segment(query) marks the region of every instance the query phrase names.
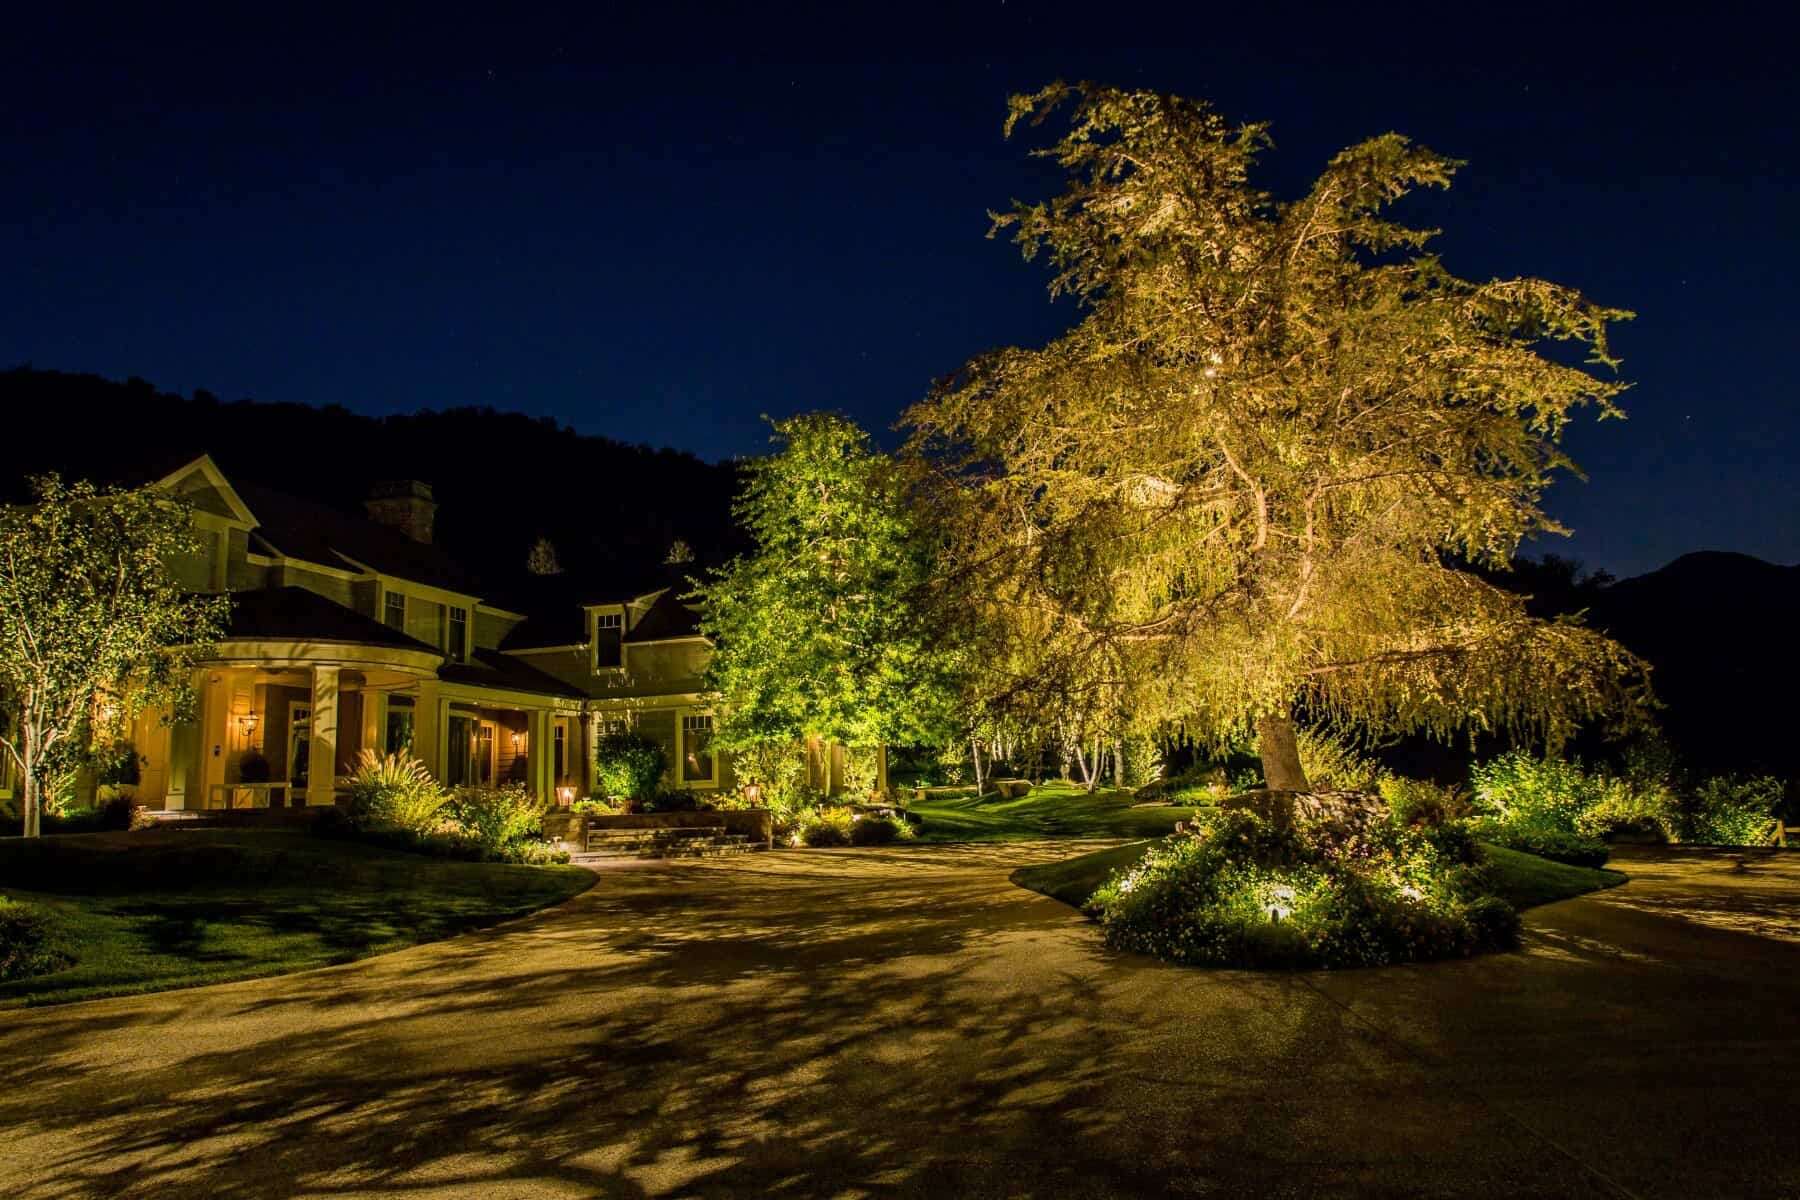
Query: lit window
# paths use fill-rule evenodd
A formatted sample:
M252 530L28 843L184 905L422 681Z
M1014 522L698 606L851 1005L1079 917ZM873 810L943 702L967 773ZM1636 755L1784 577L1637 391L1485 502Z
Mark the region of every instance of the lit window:
M683 779L690 782L712 782L715 777L715 755L713 749L713 718L709 715L683 716L682 722L683 766Z
M465 662L467 655L467 609L451 606L448 610L447 635L447 651L453 662Z
M395 630L404 631L405 627L406 607L404 594L389 590L385 595L384 623Z
M595 615L594 664L596 670L622 667L622 615L615 613Z
M414 739L415 711L412 697L388 696L387 703L385 748L389 754L410 751Z

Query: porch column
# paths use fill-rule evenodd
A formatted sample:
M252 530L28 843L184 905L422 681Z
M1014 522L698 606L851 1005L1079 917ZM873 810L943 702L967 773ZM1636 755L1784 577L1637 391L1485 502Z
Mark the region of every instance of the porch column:
M420 680L415 703L412 753L440 782L446 777L442 755L445 727L440 702L438 680Z
M583 712L579 718L581 750L581 770L577 776L578 798L594 797L596 780L595 765L598 723L593 713Z
M543 710L527 711L527 785L533 796L541 800L554 800L554 782L551 777L554 769L554 754L551 729L551 712Z
M339 731L339 668L335 666L316 666L312 669L306 802L308 806L333 804L335 800L335 772Z

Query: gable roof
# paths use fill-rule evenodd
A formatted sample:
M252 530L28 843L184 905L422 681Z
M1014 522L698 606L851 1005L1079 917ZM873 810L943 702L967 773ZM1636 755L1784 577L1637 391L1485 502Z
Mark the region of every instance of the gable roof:
M470 661L461 663L447 661L438 668L438 675L441 680L579 699L585 697L585 693L576 687L508 654L484 649L474 649Z
M698 613L680 600L673 588L661 593L638 621L624 636L624 643L636 643L700 636Z

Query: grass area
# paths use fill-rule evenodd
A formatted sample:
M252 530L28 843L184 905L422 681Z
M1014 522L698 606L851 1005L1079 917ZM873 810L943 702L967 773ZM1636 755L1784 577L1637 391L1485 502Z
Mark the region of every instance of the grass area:
M1520 910L1623 884L1628 876L1617 871L1572 866L1484 843L1494 867L1495 893ZM1114 873L1136 864L1155 842L1151 838L1059 861L1020 868L1009 877L1015 885L1044 894L1078 909Z
M342 962L445 937L548 906L583 891L596 877L581 868L457 862L394 852L292 832L154 831L0 840L0 891L17 900L40 904L55 914L57 948L75 961L63 971L0 984L0 1007L52 1003L222 982Z
M1623 884L1629 878L1620 871L1573 866L1484 842L1485 848L1494 867L1495 892L1521 911L1532 907Z
M908 811L924 819L918 828L919 840L927 842L961 842L1095 836L1147 838L1170 834L1177 822L1193 819L1195 808L1163 806L1133 807L1133 794L1123 791L1099 791L1091 795L1081 789L1058 781L1041 785L1022 798L976 797L971 788L955 794L933 794L926 800L907 803Z

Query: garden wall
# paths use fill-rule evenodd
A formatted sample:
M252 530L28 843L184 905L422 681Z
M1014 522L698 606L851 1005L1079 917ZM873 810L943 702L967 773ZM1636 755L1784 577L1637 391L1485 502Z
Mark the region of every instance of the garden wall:
M766 846L772 846L772 817L767 809L738 809L730 810L608 815L595 815L558 811L547 814L542 822L545 837L578 846L585 841L584 830L590 826L597 829L677 829L723 825L727 833L741 834Z

